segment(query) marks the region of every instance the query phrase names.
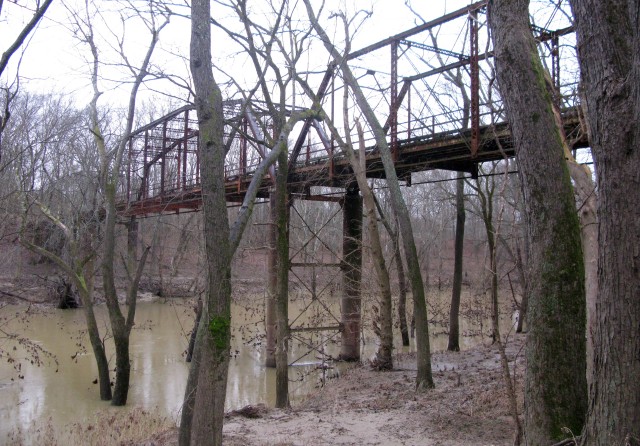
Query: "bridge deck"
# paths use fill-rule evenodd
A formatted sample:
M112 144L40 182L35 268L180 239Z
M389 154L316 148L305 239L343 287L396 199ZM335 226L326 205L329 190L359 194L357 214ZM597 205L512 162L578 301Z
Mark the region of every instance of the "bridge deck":
M515 157L514 147L510 131L507 124L500 124L494 127L485 126L480 129L480 141L478 153L474 157L470 150L471 130L463 131L448 131L425 136L411 138L398 141L398 154L395 164L398 177L410 183L411 173L437 169L466 172L474 176L479 163ZM327 156L313 158L307 161L297 163L289 175L289 183L292 191L304 194L313 186L344 187L355 181L351 165L343 154L337 154L332 157ZM198 210L202 204L200 183L185 187L165 188L161 194L150 197L121 202L117 208L122 215L148 215ZM242 175L228 175L226 181L227 202L241 202L253 177L252 172L247 172ZM578 139L573 139L575 148L588 147L587 136L580 132L580 123L575 111L568 111L564 117L565 129L568 135L579 135ZM379 151L376 147L367 147L366 170L368 177L384 179L385 175ZM262 181L258 197L267 197L274 181L268 174Z

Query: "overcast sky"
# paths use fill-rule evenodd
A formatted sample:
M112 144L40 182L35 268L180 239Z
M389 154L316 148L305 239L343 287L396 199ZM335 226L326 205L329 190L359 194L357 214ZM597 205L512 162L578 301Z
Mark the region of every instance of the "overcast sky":
M88 101L90 97L89 81L88 48L75 38L68 8L74 10L81 9L83 2L74 0L54 0L45 17L31 39L21 62L20 71L24 88L39 92L56 91L72 94L78 102ZM374 15L364 23L353 44L354 50L414 26L421 21L405 6L404 0L384 0L370 1L354 0L358 7L372 10ZM186 63L175 55L188 55L189 23L185 18L173 17L169 26L162 31L160 48L153 57L155 64L170 72L184 76L188 74ZM103 12L103 17L95 20L98 33L104 38L101 44L102 57L105 62L115 61L116 57L109 45L113 45L116 37L122 35L123 31L118 15L121 5L113 1L104 0L93 2ZM33 1L18 1L18 5L5 1L0 24L2 52L7 47L30 17L25 6ZM460 0L414 1L414 7L424 19L429 20L470 3ZM149 41L149 35L141 24L129 23L125 29L130 55L139 56ZM239 56L229 57L229 46L223 41L219 48L214 48L214 59L222 66L229 66L231 70L239 70L232 62ZM101 86L106 92L104 100L116 100L127 89L112 83L105 83ZM237 20L222 8L214 7L214 12L224 25L234 26ZM331 10L346 6L349 11L354 11L354 1L332 0L325 6ZM103 70L106 77L119 78L118 71ZM329 58L323 48L315 56L327 62ZM254 9L259 12L261 1L254 1ZM185 13L187 9L174 6L174 10ZM12 70L7 70L8 77L15 73L15 62ZM304 5L299 1L298 8L304 14ZM9 79L5 75L3 83Z

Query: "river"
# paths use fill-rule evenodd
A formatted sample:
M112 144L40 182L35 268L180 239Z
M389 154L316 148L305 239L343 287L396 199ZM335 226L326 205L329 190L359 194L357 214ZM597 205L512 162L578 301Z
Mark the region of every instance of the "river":
M0 334L0 347L20 361L22 368L18 371L3 357L0 365L0 445L10 432L26 432L49 417L53 426L62 426L85 419L90 415L109 407L109 402L99 401L96 366L84 328L84 316L82 310L62 310L11 305L0 308L0 329L27 337L35 346L53 354L56 360L39 353L42 365L32 365L24 346L15 345ZM180 300L139 302L130 346L132 370L128 407L139 406L178 421L188 370L184 355L193 321L193 308ZM275 371L264 367L262 304L258 298L242 305L234 304L232 309L233 335L226 404L227 410L240 408L249 404L264 403L272 407L275 401ZM292 400L302 398L318 386L322 372L318 371L317 362L322 359L318 352L307 354L308 349L301 342L292 342L290 360L301 358L290 370L290 388ZM326 341L326 352L337 353L338 346L327 333L315 334L317 340ZM432 350L446 349L446 335L432 337ZM97 305L97 314L102 332L106 331L106 312L104 307ZM363 357L370 357L375 351L375 342L369 338L364 346ZM300 301L291 303L291 315L299 313L308 303ZM463 348L479 342L473 337L461 337ZM308 309L302 318L320 317L318 311ZM331 306L336 316L339 312L336 302ZM462 319L462 332L468 322Z

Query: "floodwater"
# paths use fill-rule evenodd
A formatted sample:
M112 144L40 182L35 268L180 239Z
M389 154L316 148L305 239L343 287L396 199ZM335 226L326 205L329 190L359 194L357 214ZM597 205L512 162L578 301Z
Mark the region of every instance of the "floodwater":
M99 401L96 366L84 328L83 310L29 309L25 320L5 321L16 315L25 316L26 306L4 306L0 310L3 321L0 328L8 332L18 333L32 341L35 346L55 355L56 361L40 353L41 366L32 365L22 345L14 346L0 334L0 348L19 360L22 368L17 372L4 356L0 365L0 445L10 432L24 432L50 418L54 426L62 426L85 419L109 407L109 402ZM193 308L180 300L139 302L130 347L132 370L128 407L138 406L178 421L188 370L184 358L194 314ZM249 404L264 403L272 407L275 402L275 370L264 368L265 352L263 334L263 299L258 298L242 305L234 304L232 310L233 336L226 403L227 410L237 409ZM331 332L305 333L306 338L291 343L290 361L298 361L290 368L290 393L293 401L311 393L319 384L323 375L335 375L338 368L322 372L317 364L323 361L322 352L338 354L337 336ZM297 301L290 304L290 320L331 324L332 315L339 317L339 303L314 308L309 302ZM446 349L446 336L436 336L432 340L432 350ZM375 341L366 339L362 357L371 357L375 350ZM97 310L102 334L107 326L105 308L98 306ZM462 337L463 348L479 341L469 337ZM462 333L467 330L462 319ZM318 348L309 353L310 345Z

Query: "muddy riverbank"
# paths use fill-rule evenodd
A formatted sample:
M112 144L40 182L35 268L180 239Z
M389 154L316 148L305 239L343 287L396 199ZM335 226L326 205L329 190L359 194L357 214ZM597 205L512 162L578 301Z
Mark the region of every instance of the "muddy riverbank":
M248 410L228 414L224 429L225 444L233 446L250 445L266 446L347 445L415 445L464 446L511 445L513 440L513 426L502 376L497 347L481 345L470 350L458 353L444 352L433 354L433 365L436 388L417 394L414 389L415 367L415 353L401 354L396 357L396 369L389 372L373 372L366 364L352 368L338 379L317 390L303 402L295 405L289 410L270 409L260 405ZM507 352L512 370L516 372L519 407L522 411L522 379L524 371L523 347L525 335L512 335L508 342ZM177 429L171 429L158 433L140 445L177 445Z

